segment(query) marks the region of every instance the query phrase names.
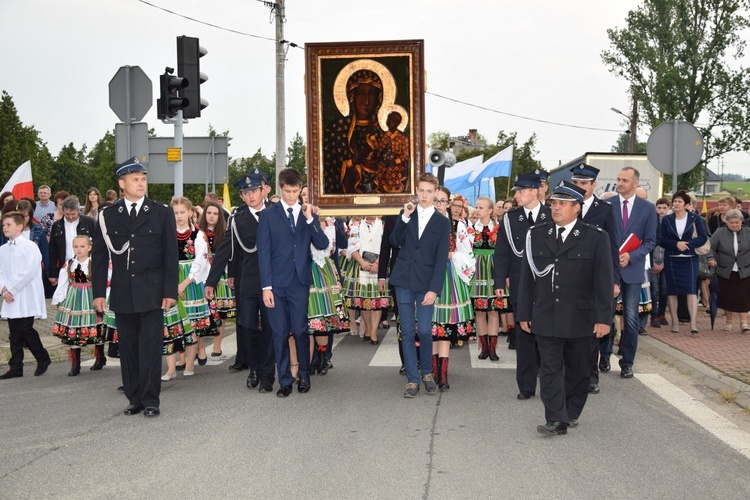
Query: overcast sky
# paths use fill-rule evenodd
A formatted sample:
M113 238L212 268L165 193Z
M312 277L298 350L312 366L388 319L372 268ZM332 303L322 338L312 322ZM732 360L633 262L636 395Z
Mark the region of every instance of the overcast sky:
M588 151L608 151L628 122L610 110L611 106L628 113L627 82L607 72L599 54L608 47L607 28L624 26L625 15L641 3L635 0L608 1L596 0L379 0L287 0L285 38L303 47L306 42L424 39L428 91L502 112L609 131L584 130L520 119L444 100L428 93L425 99L426 133L444 130L453 135L464 135L474 127L493 144L499 130L517 131L521 143L536 132L540 161L549 170ZM139 65L153 82L154 105L144 118L159 136L172 136L172 126L157 121L155 103L158 93L158 77L168 65L176 68L176 35L198 37L209 54L201 60L201 69L210 79L202 87L202 95L210 104L201 117L184 126L185 136L206 136L209 124L219 131L230 130L232 157L251 156L259 149L270 158L275 148L275 42L218 29L177 16L135 0L1 0L0 5L0 88L11 95L23 123L34 126L55 156L66 143L94 145L119 120L109 108L108 84L121 65ZM267 38L276 36L268 7L254 0L148 0L155 5L221 27ZM304 50L290 47L286 67L286 143L298 132L305 137ZM727 156L724 172L750 174L750 155L743 153ZM644 141L648 131L641 129L639 138Z

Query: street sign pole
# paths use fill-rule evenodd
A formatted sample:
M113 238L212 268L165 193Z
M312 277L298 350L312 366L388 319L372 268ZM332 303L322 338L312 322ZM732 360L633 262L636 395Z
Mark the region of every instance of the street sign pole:
M177 111L174 126L174 147L180 149L180 160L174 163L174 195L177 197L183 197L183 163L182 159L183 139L183 110L181 109Z
M672 194L677 193L678 177L678 127L679 121L674 119L673 133L673 137L672 164Z

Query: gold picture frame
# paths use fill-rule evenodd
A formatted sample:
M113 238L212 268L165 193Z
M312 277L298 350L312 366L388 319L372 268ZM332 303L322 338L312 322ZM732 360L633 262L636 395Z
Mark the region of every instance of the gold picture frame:
M307 158L310 201L321 208L326 215L395 214L415 193L416 178L424 172L425 160L424 98L425 89L423 40L311 43L305 45L306 62L307 135L308 139Z

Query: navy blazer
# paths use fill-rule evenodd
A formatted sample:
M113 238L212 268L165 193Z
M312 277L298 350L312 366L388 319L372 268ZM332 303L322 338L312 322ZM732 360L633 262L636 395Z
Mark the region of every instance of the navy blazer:
M403 219L403 210L398 217L389 238L391 245L400 248L396 261L391 271L389 283L395 286L407 288L417 293L426 293L430 291L440 295L445 278L450 244L450 235L451 227L450 220L436 210L427 223L420 238L418 234L418 217L415 209L407 224Z
M311 262L310 243L316 248L323 250L327 248L329 244L328 238L322 230L317 216L313 215L313 221L308 224L301 209L295 223L295 229L293 233L289 223L288 215L280 201L262 211L258 232L257 243L258 260L262 288L273 287L287 287L292 281L295 270L301 283L306 286L311 286Z
M622 207L619 196L611 198L610 202L612 207L617 235L618 250L630 234L635 234L641 242L640 247L630 253L630 261L626 267L620 267L621 280L629 284L640 284L644 282L645 264L645 257L651 253L656 244L656 236L658 224L658 216L654 204L637 196L633 198L633 205L630 209L627 228L622 228Z
M694 249L705 244L708 239L706 230L700 218L697 214L688 211L685 230L680 237L676 228L676 217L674 213L664 216L658 230L657 240L657 244L665 249L665 257L677 255L696 255ZM689 250L684 252L677 249L677 243L681 241L687 242ZM696 233L695 237L692 235Z

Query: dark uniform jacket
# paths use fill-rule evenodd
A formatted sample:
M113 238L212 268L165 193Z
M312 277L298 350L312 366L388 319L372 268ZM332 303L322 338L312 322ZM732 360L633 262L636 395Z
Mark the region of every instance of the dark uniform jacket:
M524 258L518 290L518 302L514 309L517 322L530 321L533 332L539 336L570 338L593 336L594 323L610 325L612 318L612 264L609 238L602 230L577 221L558 252L557 245L556 225L552 223L536 225L530 230L531 250L534 265L542 274L549 265L555 265L544 277L537 277L532 271L528 259Z
M529 224L527 210L523 207L516 207L506 212L500 221L497 234L494 258L494 289L504 289L506 278L510 278L510 291L511 303L515 306L518 298L517 294L521 268L525 259L525 239ZM541 224L552 221L550 207L542 203L534 224ZM509 236L506 231L504 220L507 217L511 230ZM515 254L509 242L521 253L520 257Z
M94 234L92 257L92 285L94 298L106 297L108 259L112 258L112 272L110 298L110 307L116 313L137 313L160 309L164 298L177 299L179 259L174 213L172 209L145 198L136 220L132 223L123 199L100 212ZM119 255L109 250L103 237L102 218L106 224L106 228L114 250L119 251L129 241L130 248Z
M250 296L258 296L262 295L257 249L257 232L259 224L248 206L244 205L236 209L229 218L226 233L218 249L215 254L209 275L206 281L206 286L216 287L216 286L225 268L228 264L233 271L229 274L234 277L240 275L240 288L239 293L246 294ZM235 266L238 261L241 267ZM260 211L261 218L264 212Z
M600 228L606 232L610 241L613 265L613 285L620 282L619 247L617 240L617 232L614 225L615 221L610 202L593 196L593 201L586 214L582 220L587 224Z
M58 278L60 269L65 265L66 253L65 219L64 217L54 222L51 228L49 244L49 260L50 264L49 271L49 277L54 278ZM76 235L86 235L93 239L95 225L95 221L90 217L80 214L76 231Z

